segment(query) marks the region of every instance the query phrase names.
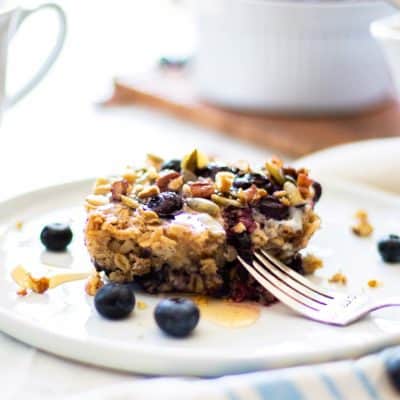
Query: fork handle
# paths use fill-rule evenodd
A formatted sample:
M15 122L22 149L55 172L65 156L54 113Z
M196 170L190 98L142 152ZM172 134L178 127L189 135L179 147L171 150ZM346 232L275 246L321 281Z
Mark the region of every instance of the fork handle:
M368 307L368 312L370 312L384 308L389 307L396 306L400 306L400 296L394 296L392 297L387 298L380 300L378 300L372 303L373 304Z

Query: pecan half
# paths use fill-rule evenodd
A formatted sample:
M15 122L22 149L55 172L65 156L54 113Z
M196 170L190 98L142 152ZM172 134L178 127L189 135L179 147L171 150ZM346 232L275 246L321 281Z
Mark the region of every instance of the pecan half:
M175 171L170 171L166 173L165 173L158 177L157 181L156 179L156 184L159 188L161 192L168 190L168 186L171 181L179 177L180 177L180 173Z
M126 180L121 180L113 183L111 187L112 199L118 201L122 200L121 199L121 195L127 195L129 184Z
M214 194L214 184L208 181L198 181L196 182L190 182L189 184L192 196L195 197L206 198L210 198L212 194Z

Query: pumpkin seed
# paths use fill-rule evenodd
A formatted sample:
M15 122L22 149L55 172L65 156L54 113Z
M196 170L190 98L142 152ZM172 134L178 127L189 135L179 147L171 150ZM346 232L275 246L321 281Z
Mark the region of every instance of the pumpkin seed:
M203 198L199 198L193 197L195 198L188 198L186 201L188 206L195 211L202 212L204 212L212 216L216 216L219 214L220 210L218 206L213 202L209 200Z

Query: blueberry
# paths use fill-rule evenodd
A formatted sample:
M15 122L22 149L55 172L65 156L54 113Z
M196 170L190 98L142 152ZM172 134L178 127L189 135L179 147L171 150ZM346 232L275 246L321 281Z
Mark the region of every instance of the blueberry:
M289 218L289 207L283 204L273 196L268 196L261 199L257 206L258 210L262 214L267 218L275 219L276 220L281 220Z
M322 188L321 184L315 181L314 181L312 185L312 186L314 190L314 199L313 197L314 203L317 203L321 197L322 193Z
M155 212L161 217L167 217L171 216L178 211L183 207L183 201L180 195L174 192L163 192L158 195L151 197L147 205L151 210Z
M234 167L231 167L214 163L209 163L206 167L199 169L195 170L196 175L200 177L210 178L214 180L217 173L220 172L230 172L236 174L238 171L238 169Z
M62 223L52 223L45 226L41 232L40 237L41 242L45 246L47 250L54 251L64 251L71 242L73 237L72 231L69 225Z
M395 388L400 392L400 351L397 350L386 357L385 364L386 369L389 379Z
M108 319L121 319L126 317L133 311L135 304L135 297L132 288L126 284L108 283L97 291L94 301L95 307L99 314Z
M398 235L390 234L389 236L385 237L378 241L378 250L383 260L388 263L393 263L400 262L400 238Z
M254 184L259 188L263 188L270 192L274 191L273 185L271 181L265 176L261 174L257 173L246 173L248 174L236 176L233 183L233 187L237 188L246 189Z
M173 171L180 172L181 170L181 160L177 159L172 159L168 161L163 163L161 167L161 170L167 170L165 169L171 170L175 170Z
M159 328L169 335L176 337L185 337L191 333L198 323L200 315L199 309L193 301L183 298L169 298L171 299L166 299L159 302L155 309L154 316Z

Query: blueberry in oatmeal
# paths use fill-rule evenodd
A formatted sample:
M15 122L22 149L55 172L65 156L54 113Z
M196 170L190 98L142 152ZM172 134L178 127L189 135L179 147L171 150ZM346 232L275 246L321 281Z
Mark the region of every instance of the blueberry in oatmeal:
M129 284L108 283L110 284L105 285L98 290L95 296L95 307L99 314L108 319L121 319L126 317L133 311L135 304L135 296L133 291Z
M62 223L52 223L45 226L42 230L40 236L40 240L47 250L54 251L65 251L67 247L71 242L73 237L72 231L69 225Z
M200 317L200 313L196 304L191 300L183 298L173 298L169 299L165 299L159 302L155 309L154 316L159 328L167 334L176 337L184 337L189 335L197 325Z
M161 170L173 170L177 172L180 172L181 170L181 160L177 159L171 159L171 160L164 162L161 166Z
M400 262L400 237L397 235L391 234L386 237L382 238L378 243L378 250L383 260L388 263L395 263Z
M155 212L161 217L167 217L182 209L183 203L181 196L173 192L163 192L153 197L148 201L147 205L151 210Z
M302 266L300 251L306 247L310 239L319 228L320 220L314 209L317 200L321 193L320 187L309 175L307 169L297 169L285 166L281 160L273 159L254 169L246 162L231 164L211 160L197 149L182 157L178 166L178 160L171 160L165 163L157 156L157 163L131 168L120 176L96 183L92 193L86 198L87 220L85 228L85 243L95 266L105 272L110 281L121 283L134 281L148 293L189 293L228 298L237 301L249 300L269 305L276 299L257 283L237 261L237 255L250 258L252 250L263 249L300 272L308 273ZM111 191L102 190L109 186Z

